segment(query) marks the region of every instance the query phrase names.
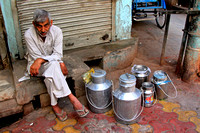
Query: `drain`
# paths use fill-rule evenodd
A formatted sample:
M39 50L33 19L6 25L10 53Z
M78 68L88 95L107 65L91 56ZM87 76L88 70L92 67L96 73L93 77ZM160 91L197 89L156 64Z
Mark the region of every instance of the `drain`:
M35 99L31 101L34 109L38 109L41 108L40 97L39 95L38 95L33 98Z
M75 81L71 78L73 77L68 77L67 79L66 77L66 82L67 82L70 89L73 95L76 96L75 89L74 90L75 85Z
M6 117L0 118L0 124L1 122L0 126L0 130L2 128L10 125L23 118L23 112L22 112L20 113L19 113L12 115Z
M85 64L91 68L99 68L103 69L103 62L101 57L100 59L96 59L87 61L84 61Z

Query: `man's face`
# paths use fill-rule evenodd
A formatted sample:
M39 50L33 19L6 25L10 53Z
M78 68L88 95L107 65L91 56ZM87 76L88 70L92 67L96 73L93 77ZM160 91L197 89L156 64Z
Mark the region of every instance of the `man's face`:
M43 22L33 22L34 27L36 28L37 32L41 37L45 37L49 30L51 26L53 21L51 20L50 22L49 19L45 19L47 20Z

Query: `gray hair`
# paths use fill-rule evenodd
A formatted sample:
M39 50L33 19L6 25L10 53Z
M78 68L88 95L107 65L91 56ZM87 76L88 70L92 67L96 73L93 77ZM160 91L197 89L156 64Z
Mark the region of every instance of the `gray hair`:
M45 10L40 9L36 9L34 12L33 21L36 22L42 22L46 21L47 17L48 18L50 22L51 18L51 17L49 12Z

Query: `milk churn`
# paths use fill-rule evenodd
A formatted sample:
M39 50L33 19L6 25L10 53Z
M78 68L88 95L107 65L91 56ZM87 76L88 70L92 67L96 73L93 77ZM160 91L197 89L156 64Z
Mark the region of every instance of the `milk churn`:
M152 82L154 83L155 87L156 94L158 99L163 100L161 99L166 99L168 97L175 98L177 95L177 90L173 83L168 75L168 74L161 70L156 70L158 71L155 71L153 75ZM170 82L175 90L175 96L173 97L168 95L169 90L170 86L169 86L170 84Z
M142 85L142 87L144 95L143 94L144 98L144 104L142 104L146 107L151 107L153 105L154 99L154 93L155 87L154 89L154 84L150 82L143 82Z
M143 82L147 82L149 74L151 73L151 71L149 67L142 65L135 65L133 66L131 71L134 76L135 76L137 80L136 81L136 88L139 88L140 90L140 86L141 87Z
M106 71L102 70L98 69L100 70L95 70L95 73L91 73L92 81L87 84L86 85L86 92L87 102L88 100L90 110L95 113L104 113L110 110L112 107L111 102L112 104L112 85L111 81L107 80L106 79Z
M122 74L119 79L119 88L114 91L113 94L113 108L115 116L115 119L119 122L125 124L131 124L136 122L140 115L142 111L141 108L141 92L139 89L135 88L136 80L135 76L131 74L125 73L127 74Z

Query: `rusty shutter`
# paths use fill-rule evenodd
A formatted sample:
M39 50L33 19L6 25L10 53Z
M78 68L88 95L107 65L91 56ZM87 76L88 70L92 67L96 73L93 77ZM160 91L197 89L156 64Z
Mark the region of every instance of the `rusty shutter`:
M34 10L38 8L46 10L50 12L53 20L53 24L58 26L62 29L64 38L63 46L64 50L70 49L97 44L111 41L112 31L112 0L17 0L17 5L19 21L21 30L22 36L24 36L24 32L32 25L32 18ZM23 43L24 45L24 40Z

